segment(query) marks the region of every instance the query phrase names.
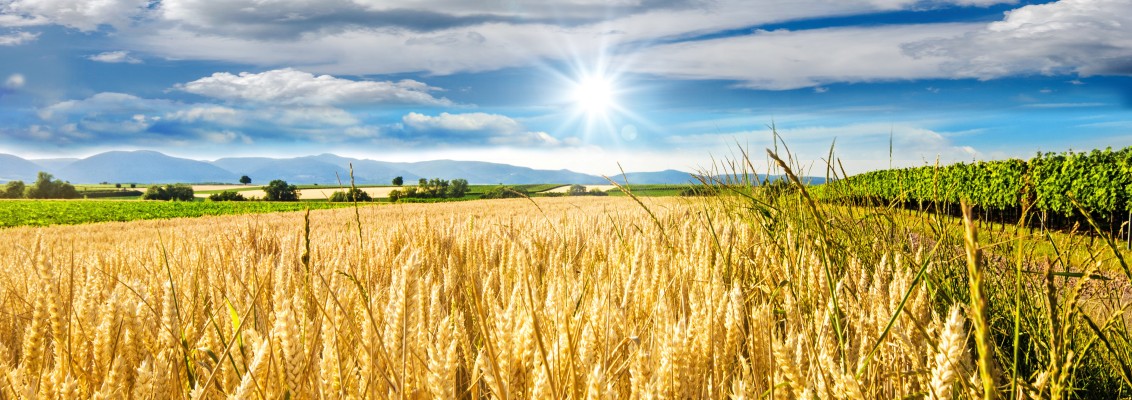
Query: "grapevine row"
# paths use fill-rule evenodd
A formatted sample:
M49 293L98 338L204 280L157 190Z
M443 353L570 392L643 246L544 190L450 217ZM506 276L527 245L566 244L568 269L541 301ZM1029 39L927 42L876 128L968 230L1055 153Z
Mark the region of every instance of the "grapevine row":
M1028 160L1016 159L873 171L836 181L819 190L827 198L849 198L878 200L905 204L924 203L958 204L962 199L983 210L1017 211L1026 204L1031 205L1033 211L1062 216L1073 216L1076 210L1073 199L1085 210L1095 215L1110 216L1119 212L1132 211L1132 146L1116 151L1109 149L1086 152L1040 153Z

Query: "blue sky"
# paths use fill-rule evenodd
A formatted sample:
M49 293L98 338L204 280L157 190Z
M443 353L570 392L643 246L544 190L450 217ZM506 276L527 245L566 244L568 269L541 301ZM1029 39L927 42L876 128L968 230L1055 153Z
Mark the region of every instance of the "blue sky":
M0 0L0 151L29 158L81 157L108 150L148 149L200 160L234 156L293 156L326 153L383 160L412 161L440 158L502 162L533 167L608 174L618 170L700 169L737 155L741 145L762 161L763 148L771 146L772 123L798 159L819 174L831 143L848 172L929 163L1032 156L1035 152L1132 146L1132 2L1125 0L1008 1L992 0L509 0L505 1L421 0L228 0Z

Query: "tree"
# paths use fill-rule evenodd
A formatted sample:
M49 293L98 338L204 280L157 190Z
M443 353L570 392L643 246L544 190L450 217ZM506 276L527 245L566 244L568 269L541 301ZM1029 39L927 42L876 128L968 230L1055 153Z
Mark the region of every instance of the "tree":
M145 194L143 194L143 200L185 201L195 201L194 191L191 186L176 184L168 184L163 187L155 185L148 188Z
M246 185L251 183L252 181L250 177L246 175L244 175L240 177L239 182L242 184Z
M459 198L463 197L467 193L469 189L467 180L463 179L453 179L449 188L449 196L453 198Z
M25 189L25 182L18 180L14 180L8 182L5 188L4 192L0 193L0 197L5 198L12 198L10 199L20 198L24 197Z
M398 186L402 186L404 182L404 180L402 176L398 176L394 178L393 177L392 183L393 185Z
M115 186L115 188L119 188L118 189L122 188L122 184L120 183L116 183Z
M270 182L267 186L263 187L265 194L264 200L269 201L298 201L299 197L298 188L294 185L289 185L286 181L277 179Z
M389 198L390 202L397 202L402 196L402 192L399 190L392 190L389 194Z
M582 196L587 194L587 190L585 186L578 184L574 184L569 187L567 191L567 196Z
M50 173L40 171L38 174L37 180L33 186L26 189L26 197L36 199L62 198L63 199L78 198L79 194L72 184L52 178L54 178Z

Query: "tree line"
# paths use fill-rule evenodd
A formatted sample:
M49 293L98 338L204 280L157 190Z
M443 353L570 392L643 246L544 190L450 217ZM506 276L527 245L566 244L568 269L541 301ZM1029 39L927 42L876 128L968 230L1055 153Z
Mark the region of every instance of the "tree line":
M37 199L70 199L79 198L80 194L75 187L71 184L55 178L50 174L42 171L38 173L36 181L31 186L27 186L23 181L17 180L9 181L0 195L3 198L16 199L20 198Z

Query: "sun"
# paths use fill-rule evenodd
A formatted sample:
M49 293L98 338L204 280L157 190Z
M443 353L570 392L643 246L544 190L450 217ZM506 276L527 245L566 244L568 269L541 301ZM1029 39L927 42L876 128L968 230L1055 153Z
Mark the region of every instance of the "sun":
M615 92L613 83L609 79L599 76L585 77L576 82L573 91L573 100L577 106L588 114L604 114L610 109L615 107Z

